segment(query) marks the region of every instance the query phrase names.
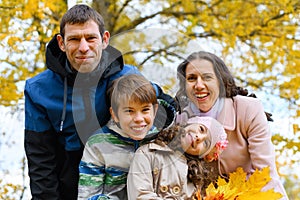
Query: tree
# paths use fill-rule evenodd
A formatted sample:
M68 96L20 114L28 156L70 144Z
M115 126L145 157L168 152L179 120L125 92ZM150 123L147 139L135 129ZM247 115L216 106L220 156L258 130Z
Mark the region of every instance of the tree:
M262 89L287 100L293 105L293 109L298 110L295 116L299 118L300 114L299 100L300 70L299 66L300 62L300 34L299 30L300 20L300 2L297 0L284 0L280 1L274 0L249 0L251 1L240 0L230 1L232 0L184 1L171 0L159 1L150 1L146 0L140 1L129 0L117 2L107 0L103 1L93 1L93 7L97 9L103 14L108 30L114 35L137 28L142 29L156 24L160 24L160 26L170 28L183 34L190 39L204 39L208 42L218 42L222 49L222 55L242 85L251 87L254 89ZM154 60L155 56L163 57L174 56L174 55L160 49L160 51L152 51ZM242 66L234 63L235 59L241 60ZM165 49L170 46L164 46Z
M296 67L300 64L300 53L299 49L300 39L299 27L300 21L299 17L300 4L299 0L252 0L248 1L240 0L233 1L229 0L187 1L167 0L161 1L137 0L124 0L116 1L105 0L101 1L92 1L92 6L102 14L106 22L106 28L110 31L112 36L131 30L137 29L141 30L159 23L160 27L164 27L180 33L189 39L205 39L208 43L217 42L222 49L222 55L242 85L258 89L262 89L287 100L293 105L292 109L299 111L294 115L300 117L299 96L300 68ZM58 31L59 19L66 10L66 0L57 1L53 3L44 0L10 1L0 3L1 19L1 47L5 49L5 56L1 56L1 63L6 67L1 72L1 84L15 91L17 82L31 76L39 70L44 69L44 53L45 47L51 36ZM147 62L157 62L162 57L167 58L177 56L173 54L177 52L168 51L169 47L180 46L174 38L175 42L163 45L156 51L150 48L144 50L148 52ZM1 104L10 105L12 100L17 101L21 96L7 90L10 95L1 93ZM145 60L139 61L131 56L137 52L133 51L126 56L137 64L145 63ZM145 37L140 37L140 42L137 38L134 42L141 44L146 41ZM241 60L242 66L234 63L236 58ZM31 46L36 48L27 48Z
M0 62L2 67L0 71L0 83L3 88L0 93L0 105L11 106L17 105L18 100L22 98L22 91L18 90L18 83L35 74L44 68L44 54L46 45L53 33L58 32L59 20L67 7L66 1L57 2L42 0L31 0L25 1L19 0L15 1L9 0L7 1L1 1L0 6L1 23L0 30L0 48L3 49L0 56Z
M289 108L284 108L298 121L300 117L300 67L300 4L299 0L191 0L187 1L167 0L154 1L146 0L121 0L117 1L105 0L93 0L90 4L101 13L105 20L106 28L110 31L112 36L111 44L121 49L127 63L139 66L153 65L177 67L178 60L190 52L200 48L213 50L224 59L237 79L239 85L255 91L259 90L286 100L289 104ZM45 68L44 61L44 56L46 44L54 34L58 32L59 20L67 8L67 0L52 1L38 0L23 1L19 0L7 0L0 3L1 24L0 29L0 46L1 50L0 59L1 66L0 75L0 83L3 88L0 92L0 104L7 106L17 106L23 95L19 83L32 76ZM300 146L300 134L299 127L295 122L294 127L294 140L279 134L274 136L273 140L277 145L279 154L288 149L293 151ZM176 77L172 76L164 86L167 91L176 81ZM195 41L195 48L189 48L191 40ZM293 158L291 162L297 162L297 158Z
M0 105L9 106L19 111L23 106L19 104L23 97L23 92L19 85L26 79L44 69L44 54L46 45L53 33L58 32L59 20L67 7L66 1L57 2L41 0L30 0L26 1L20 0L9 0L0 2L0 49L1 47L0 60L1 65L0 72L0 83L2 88L0 92ZM21 185L10 182L12 180L2 180L1 176L0 185L0 199L23 199L25 187ZM25 174L25 157L22 161L22 170ZM5 134L1 135L1 140L3 139ZM13 146L15 141L10 141ZM0 143L0 146L5 144Z

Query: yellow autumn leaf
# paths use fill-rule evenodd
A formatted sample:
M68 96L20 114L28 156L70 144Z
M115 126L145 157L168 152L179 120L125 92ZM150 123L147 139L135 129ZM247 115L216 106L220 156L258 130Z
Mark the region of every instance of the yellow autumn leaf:
M276 192L272 189L273 190L269 190L265 192L261 192L251 193L249 192L243 193L236 199L239 200L254 200L252 199L259 200L267 200L265 199L272 200L276 200L281 198L282 196L281 194Z
M269 166L260 170L256 170L247 180L246 175L242 168L237 168L236 172L230 173L228 183L223 178L219 178L217 182L217 188L211 183L206 190L206 195L205 200L249 200L253 199L260 200L270 199L274 200L282 198L282 194L274 191L273 189L265 191L260 191L271 179L269 174L270 172Z
M267 168L263 168L261 171L257 169L256 170L253 175L249 177L249 178L245 183L245 189L256 191L256 190L260 191L260 189L264 187L271 179L269 175L270 174L270 170L269 167L265 167Z

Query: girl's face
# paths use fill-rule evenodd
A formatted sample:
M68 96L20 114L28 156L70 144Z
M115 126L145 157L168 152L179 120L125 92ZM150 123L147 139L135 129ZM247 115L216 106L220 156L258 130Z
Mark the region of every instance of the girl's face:
M120 102L118 110L118 113L114 113L112 109L111 110L112 118L113 118L115 122L119 123L120 126L123 131L131 138L135 140L140 140L144 138L153 125L155 116L157 109L158 105L154 105L151 103L144 103L142 104L138 102L127 101L127 102L123 101L125 102Z
M212 107L216 101L219 96L220 91L219 90L219 82L216 76L214 71L213 64L209 61L202 59L196 59L187 64L185 74L186 72L186 92L189 99L198 107L200 111L205 112L209 111Z
M193 124L189 124L189 125L185 127L186 134L181 136L181 145L184 151L190 155L199 156L203 155L203 153L207 152L207 151L211 145L211 136L209 130L204 125L197 123Z

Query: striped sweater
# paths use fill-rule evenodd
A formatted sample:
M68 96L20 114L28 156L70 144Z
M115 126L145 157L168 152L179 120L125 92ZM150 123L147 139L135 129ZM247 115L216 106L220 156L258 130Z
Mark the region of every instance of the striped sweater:
M79 176L78 199L87 199L91 200L108 199L114 199L127 200L127 190L126 185L129 168L134 153L139 146L155 137L157 131L155 130L149 132L143 141L137 141L130 138L125 134L113 123L108 123L108 125L104 127L95 134L90 137L87 141L79 167Z

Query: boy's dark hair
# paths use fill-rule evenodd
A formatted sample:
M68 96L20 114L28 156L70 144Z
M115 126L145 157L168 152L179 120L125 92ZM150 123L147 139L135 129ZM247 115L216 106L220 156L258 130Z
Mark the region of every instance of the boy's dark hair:
M103 17L95 10L92 8L86 5L82 4L78 4L69 9L64 15L61 20L60 25L60 33L63 38L64 38L66 24L83 24L90 20L92 20L98 25L100 34L102 37L105 30Z

